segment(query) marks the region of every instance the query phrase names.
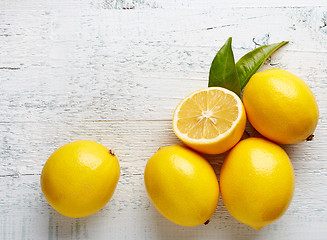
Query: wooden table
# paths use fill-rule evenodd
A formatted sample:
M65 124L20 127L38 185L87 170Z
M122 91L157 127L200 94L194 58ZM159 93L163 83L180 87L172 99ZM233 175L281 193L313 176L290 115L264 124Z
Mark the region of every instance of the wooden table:
M326 157L327 99L326 93L327 81L327 0L272 1L246 0L241 1L177 0L35 0L29 1L1 0L0 8L0 239L229 239L327 239L327 161ZM221 199L214 215L209 224L190 228L176 225L163 218L150 203L143 182L143 171L148 158L161 146L181 143L170 129L173 110L179 101L194 90L207 86L208 74L211 62L217 51L229 36L233 37L233 47L236 60L257 46L287 40L291 42L274 54L261 69L283 68L303 78L315 94L320 110L320 117L314 141L284 146L293 163L296 177L296 187L293 200L286 214L278 221L259 231L254 230L236 221L227 211ZM121 176L114 197L101 211L89 217L78 219L70 219L59 214L48 205L40 189L40 173L45 162L51 153L63 144L80 139L94 140L116 151L121 165ZM205 156L211 163L219 176L220 167L226 154L215 156ZM247 130L251 136L259 136L249 124Z

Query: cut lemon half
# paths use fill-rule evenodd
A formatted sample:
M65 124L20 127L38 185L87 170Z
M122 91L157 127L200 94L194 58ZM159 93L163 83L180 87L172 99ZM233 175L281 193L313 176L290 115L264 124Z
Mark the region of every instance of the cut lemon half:
M173 130L178 138L190 147L200 152L208 154L217 154L225 152L234 146L241 138L245 129L246 121L246 114L242 103L239 97L234 93L227 89L219 87L212 87L198 90L192 93L181 101L175 109L172 122Z

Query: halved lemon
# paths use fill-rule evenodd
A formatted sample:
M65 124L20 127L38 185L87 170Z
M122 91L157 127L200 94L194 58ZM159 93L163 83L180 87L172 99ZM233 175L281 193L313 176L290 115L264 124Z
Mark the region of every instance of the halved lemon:
M234 146L241 138L245 129L246 121L246 114L242 103L239 97L234 93L227 89L219 87L212 87L198 90L192 93L181 101L175 109L172 122L173 130L178 138L190 147L200 152L208 154L217 154L225 152Z

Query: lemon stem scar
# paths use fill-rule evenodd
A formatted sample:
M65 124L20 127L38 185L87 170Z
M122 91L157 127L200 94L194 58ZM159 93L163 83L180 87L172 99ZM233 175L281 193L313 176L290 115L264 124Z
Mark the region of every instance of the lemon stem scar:
M115 156L114 151L110 149L109 152L110 155Z
M314 137L314 135L312 133L310 136L306 138L306 141L312 141Z
M204 221L204 225L205 225L209 224L210 220L209 218L205 223Z

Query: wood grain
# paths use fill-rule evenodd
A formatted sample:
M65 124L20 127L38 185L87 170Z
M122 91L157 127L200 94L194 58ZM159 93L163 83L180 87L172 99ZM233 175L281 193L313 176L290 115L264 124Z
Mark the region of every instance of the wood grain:
M217 239L326 239L327 229L326 189L327 177L326 147L327 135L327 101L325 95L327 84L327 1L273 1L246 0L242 1L138 0L40 1L11 1L5 0L0 2L0 216L0 239ZM233 36L233 47L236 60L248 51L259 45L287 40L291 42L274 54L261 69L282 68L290 71L304 79L316 96L320 111L320 118L313 142L282 146L288 153L293 163L296 177L296 190L291 206L279 221L259 231L255 231L235 220L226 210L221 199L215 214L208 225L188 228L175 225L162 217L154 208L147 197L143 182L143 172L147 159L161 146L180 143L173 133L171 127L172 112L179 101L192 91L206 86L211 62L219 48L229 36ZM79 219L71 219L61 216L48 205L42 194L39 184L40 173L46 160L55 149L68 142L81 139L91 139L113 149L118 156L121 166L121 177L114 196L104 209L90 217ZM204 155L215 169L218 177L221 165L226 154L212 156ZM247 130L251 136L260 136L249 124Z

